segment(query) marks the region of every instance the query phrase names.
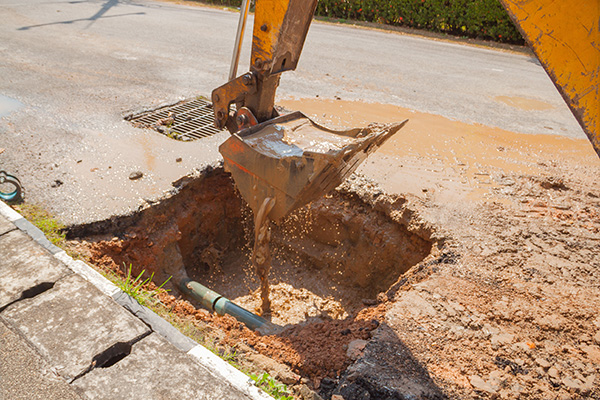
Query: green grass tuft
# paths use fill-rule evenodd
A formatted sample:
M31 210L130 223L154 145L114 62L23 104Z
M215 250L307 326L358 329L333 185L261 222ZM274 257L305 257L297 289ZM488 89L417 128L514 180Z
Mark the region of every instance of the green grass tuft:
M55 218L47 211L39 205L24 203L24 204L13 206L13 208L34 225L43 232L51 243L57 246L64 244L65 240L65 231L64 233L65 226Z
M260 388L273 397L278 400L291 400L294 398L289 394L286 384L280 383L268 374L265 372L259 375L249 374L250 378L254 381L255 385Z
M112 279L113 283L126 293L135 299L139 304L144 305L149 304L149 300L157 295L161 291L163 287L171 278L171 277L164 281L161 285L154 289L148 289L147 286L154 279L154 272L147 278L143 280L143 276L146 270L142 270L138 276L134 278L132 276L132 266L131 263L127 269L127 276L123 278L113 272L114 279Z

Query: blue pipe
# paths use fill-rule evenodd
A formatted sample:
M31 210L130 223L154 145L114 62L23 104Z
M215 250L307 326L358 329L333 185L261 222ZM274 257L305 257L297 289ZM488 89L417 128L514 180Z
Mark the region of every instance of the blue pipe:
M239 321L245 324L250 329L263 334L274 332L277 326L237 305L226 298L199 283L186 278L181 281L179 285L182 292L190 296L200 302L203 307L220 315L228 314L234 317Z

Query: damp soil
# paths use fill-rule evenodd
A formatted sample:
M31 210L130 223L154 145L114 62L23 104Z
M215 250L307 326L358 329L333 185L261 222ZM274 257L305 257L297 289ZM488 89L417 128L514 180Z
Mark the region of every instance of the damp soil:
M232 318L209 314L191 300L179 297L175 284L171 286L171 294L162 294L161 302L186 317L202 320L220 331L220 343L235 348L243 345L282 364L288 372L286 382L298 383L304 377L314 390L322 378L338 378L353 360L346 355L350 342L369 339L383 317L383 304L407 271L431 257L435 242L431 228L423 224L408 206L405 198L372 192L362 193L356 190L374 184L354 175L346 184L322 198L296 211L277 224L271 223L270 247L272 252L271 268L268 277L271 321L283 328L277 335L262 336L250 331ZM177 194L132 215L71 228L69 236L78 238L88 250L91 262L103 268L122 272L131 265L135 275L145 269L146 274L154 273L155 282L161 282L172 275L175 283L185 274L251 311L261 313L261 280L252 264L254 221L252 213L239 196L230 177L220 165L203 171L178 183Z
M392 106L332 100L286 100L285 108L298 109L332 127L362 126L372 121L387 123L410 118L407 126L366 161L365 165L337 190L301 209L272 229L272 267L269 273L273 322L286 328L276 335L257 335L229 316L221 317L198 308L175 292L161 295L161 300L179 315L204 323L218 345L238 351L245 359L293 387L297 398L314 399L313 390L327 400L336 394L346 399L567 399L600 398L600 255L600 183L600 162L587 141L544 135L523 135L480 125L467 124ZM173 271L173 265L185 265L188 275L254 312L260 307L260 283L249 262L253 239L252 216L224 171L218 166L175 183L176 191L165 199L132 215L72 228L70 236L89 250L92 261L104 268L121 268L123 262L158 271Z

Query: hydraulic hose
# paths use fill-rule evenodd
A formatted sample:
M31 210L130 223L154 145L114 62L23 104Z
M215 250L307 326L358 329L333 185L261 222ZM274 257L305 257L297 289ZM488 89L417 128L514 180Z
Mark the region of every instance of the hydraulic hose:
M0 185L5 184L9 184L13 186L14 190L10 192L3 192L0 188L0 199L1 199L7 202L18 202L22 201L22 187L20 181L15 177L9 174L4 171L0 170Z

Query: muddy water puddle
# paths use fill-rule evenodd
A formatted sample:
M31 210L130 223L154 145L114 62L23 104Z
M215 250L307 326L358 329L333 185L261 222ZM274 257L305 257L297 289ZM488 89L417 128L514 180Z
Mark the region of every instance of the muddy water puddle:
M521 134L483 125L466 123L431 114L423 113L392 105L339 100L314 99L286 99L277 103L287 109L302 111L319 123L335 128L345 128L365 126L370 123L391 123L409 119L407 125L386 143L360 167L358 171L377 181L388 193L408 193L422 197L433 197L440 201L461 201L467 198L473 201L494 199L494 192L506 186L506 177L513 175L538 175L544 170L550 153L558 161L571 162L584 160L592 166L599 162L588 141L584 139L574 139L545 134ZM522 102L512 99L522 106L535 107L534 101Z
M530 111L536 110L537 111L553 109L555 107L550 104L536 99L534 99L515 96L496 96L493 100L503 103L512 107Z
M21 109L24 105L24 104L17 100L0 94L0 118L8 115L17 110Z

